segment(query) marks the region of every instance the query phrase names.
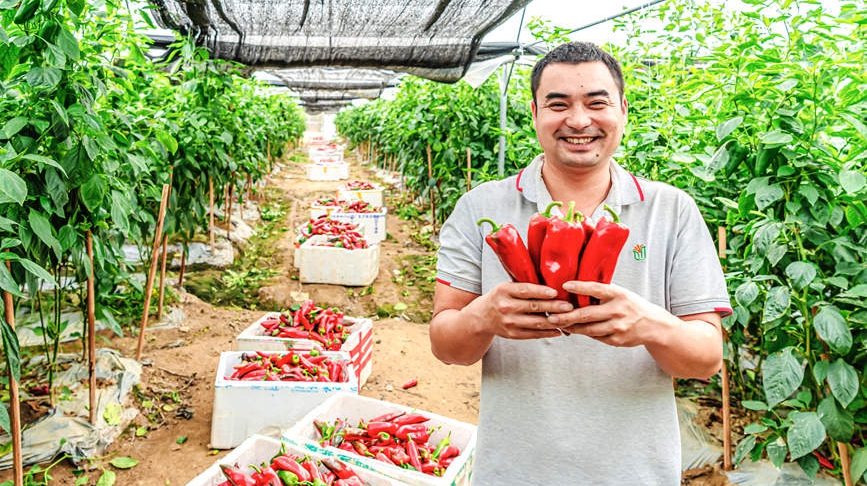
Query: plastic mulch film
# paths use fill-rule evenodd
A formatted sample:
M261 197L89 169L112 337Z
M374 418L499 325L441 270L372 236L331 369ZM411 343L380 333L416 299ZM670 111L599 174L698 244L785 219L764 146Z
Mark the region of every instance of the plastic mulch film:
M528 4L530 0L351 0L328 0L313 2L309 0L208 0L193 2L178 0L149 0L156 8L155 18L160 27L195 36L198 44L206 47L214 58L233 60L255 68L277 68L318 66L375 68L407 73L437 81L454 82L460 79L475 56L482 36Z
M130 398L133 387L139 383L142 370L141 364L133 359L123 357L116 351L109 349L98 349L97 353L96 374L99 385L96 396L97 402L96 424L89 424L89 411L88 367L86 362L82 362L80 354L60 355L57 360L70 366L58 374L54 385L57 390L68 388L69 392L57 398L55 408L34 422L24 427L22 434L22 456L25 466L48 461L63 453L77 459L102 456L107 448L123 431L138 413ZM12 453L0 458L0 469L12 468ZM39 399L22 391L21 402ZM7 433L0 436L0 444L8 443L10 438Z

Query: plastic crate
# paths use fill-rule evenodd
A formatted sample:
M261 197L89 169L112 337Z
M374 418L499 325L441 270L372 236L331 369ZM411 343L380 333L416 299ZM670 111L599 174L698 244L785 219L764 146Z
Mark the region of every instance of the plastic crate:
M359 388L363 387L372 371L372 321L366 318L344 317L344 327L349 329L350 334L339 350L348 354L356 374ZM279 312L268 312L240 333L236 340L236 349L240 351L282 351L288 349L308 350L313 348L315 341L303 339L282 338L263 335L261 323L267 319L279 318Z
M186 486L218 486L227 480L220 469L220 465L228 465L238 467L246 471L252 471L248 466L253 465L258 466L269 461L281 451L281 444L285 452L320 460L326 456L319 455L300 447L286 443L278 439L258 434L254 434L245 440L236 448L221 459L217 461L191 480ZM350 466L362 479L366 486L400 486L399 482L375 472L364 468Z
M367 468L408 485L421 486L469 486L476 443L476 426L445 417L393 403L355 394L337 393L330 397L283 433L283 439L288 443L302 447L314 453L335 457L349 464ZM450 442L460 448L461 453L452 463L441 477L433 476L416 471L406 469L340 449L332 447L323 448L318 441L319 435L313 423L314 419L331 423L340 417L354 424L392 411L401 411L421 413L430 418L427 424L436 429L431 435L430 442L436 444L443 438L450 435Z
M362 200L373 206L380 207L384 207L384 191L382 188L366 189L360 189L352 190L342 187L337 190L337 200L351 201Z
M244 381L227 379L234 371L234 366L240 363L243 351L227 351L221 353L214 386L214 397L211 427L211 447L217 449L226 449L235 447L248 437L266 427L277 427L284 428L294 423L333 394L339 392L358 394L358 374L354 369L348 353L342 351L322 353L334 359L343 359L348 361L348 381L335 383L326 382L278 381ZM276 352L285 354L285 350Z
M314 243L328 239L326 235L314 235L298 247L295 252L294 263L299 270L299 280L303 283L309 283L330 284L348 286L368 286L375 280L379 272L379 266L380 248L378 244L370 244L369 248L349 250L342 248L323 246L318 246Z

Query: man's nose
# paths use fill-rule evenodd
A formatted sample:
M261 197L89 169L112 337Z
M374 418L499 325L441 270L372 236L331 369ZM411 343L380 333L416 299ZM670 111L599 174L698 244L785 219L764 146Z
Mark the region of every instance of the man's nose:
M591 124L591 118L590 113L581 106L572 106L569 110L566 120L566 124L570 127L580 129L587 127Z

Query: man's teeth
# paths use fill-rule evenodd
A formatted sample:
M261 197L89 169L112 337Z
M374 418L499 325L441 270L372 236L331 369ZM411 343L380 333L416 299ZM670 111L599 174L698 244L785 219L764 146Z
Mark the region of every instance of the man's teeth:
M590 137L586 138L565 138L566 141L573 144L585 144L589 143L593 141L595 137Z

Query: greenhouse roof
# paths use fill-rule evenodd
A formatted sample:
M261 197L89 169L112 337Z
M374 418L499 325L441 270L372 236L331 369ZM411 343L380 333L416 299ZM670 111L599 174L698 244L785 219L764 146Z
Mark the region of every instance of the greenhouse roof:
M159 26L197 37L197 43L208 48L213 57L236 61L257 69L280 70L287 68L336 67L368 68L410 74L441 82L455 82L461 78L476 55L482 36L530 2L529 0L284 0L150 0L157 10L155 17Z

